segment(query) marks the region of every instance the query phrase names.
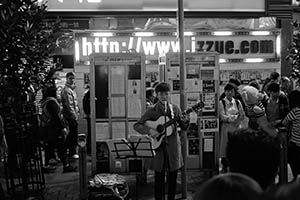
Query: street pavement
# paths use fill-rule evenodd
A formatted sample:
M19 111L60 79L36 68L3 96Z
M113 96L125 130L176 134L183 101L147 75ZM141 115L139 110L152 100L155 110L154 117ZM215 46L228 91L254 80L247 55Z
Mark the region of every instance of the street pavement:
M80 193L79 190L79 172L65 173L62 172L62 165L58 163L57 169L55 173L45 174L46 186L44 193L44 200L79 200ZM122 174L126 179L129 185L130 189L130 193L127 199L130 200L138 199L141 200L154 200L153 194L154 190L154 174L152 171L148 171L146 184L140 183L136 184L136 178L135 174ZM194 193L201 184L206 180L210 178L211 174L203 172L196 170L190 171L190 169L187 173L187 186L188 192L187 199L191 200ZM177 183L177 192L176 199L181 199L181 176L179 172ZM2 170L0 166L0 182L5 190L5 182ZM293 178L289 168L289 181ZM91 163L90 160L87 164L89 170L91 167ZM77 161L73 161L73 165L78 165ZM33 198L29 200L33 200Z

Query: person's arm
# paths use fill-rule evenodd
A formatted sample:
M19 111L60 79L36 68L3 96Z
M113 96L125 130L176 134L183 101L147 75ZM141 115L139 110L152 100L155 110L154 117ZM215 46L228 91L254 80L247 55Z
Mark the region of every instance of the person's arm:
M229 115L226 114L224 108L222 101L223 100L219 101L219 111L220 109L219 116L221 121L225 122L229 122L230 118Z
M245 116L245 113L242 105L240 101L237 106L239 114L238 118L237 119L238 124L239 123L244 120ZM239 101L237 98L236 101Z
M284 126L288 126L292 121L296 119L296 114L295 116L294 110L291 110L288 114L284 119L282 122L283 127Z
M179 118L177 122L178 122L179 125L182 130L187 130L189 126L189 116L187 115L183 115L180 108L176 106L176 112Z
M154 136L158 134L158 132L157 131L150 128L145 125L145 124L147 120L151 119L152 113L153 113L153 109L152 108L148 108L150 109L147 109L143 116L135 123L133 127L135 131L136 131L141 134L146 135L150 135L156 137Z

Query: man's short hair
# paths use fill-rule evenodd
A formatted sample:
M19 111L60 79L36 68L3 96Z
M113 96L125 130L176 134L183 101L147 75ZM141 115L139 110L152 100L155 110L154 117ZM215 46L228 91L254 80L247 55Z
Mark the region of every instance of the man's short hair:
M260 86L258 82L255 80L251 81L248 85L254 87L258 90L260 90Z
M239 80L235 78L231 78L230 80L229 78L229 83L231 83L237 86L237 87L241 85L240 81Z
M289 100L290 108L292 109L296 107L300 107L300 99L299 101L300 97L300 91L296 90L294 90L294 92L293 90L289 96Z
M160 83L155 87L155 91L156 93L161 92L169 92L170 90L170 85L168 83L162 82Z
M262 131L257 131L250 129L240 129L228 134L228 143L226 151L226 155L228 159L229 163L230 171L240 173L247 175L257 181L264 190L273 183L278 172L280 155L280 144L277 138L273 138L266 133Z
M233 84L229 83L225 85L224 90L225 91L229 91L235 89L235 86Z
M279 92L280 90L280 85L279 84L275 82L270 82L272 83L269 83L268 87L267 85L267 90L271 92Z
M280 76L278 72L272 72L270 75L270 79L273 80L277 80L279 77Z
M66 74L66 78L70 78L68 77L73 76L75 77L75 73L73 72L69 72Z

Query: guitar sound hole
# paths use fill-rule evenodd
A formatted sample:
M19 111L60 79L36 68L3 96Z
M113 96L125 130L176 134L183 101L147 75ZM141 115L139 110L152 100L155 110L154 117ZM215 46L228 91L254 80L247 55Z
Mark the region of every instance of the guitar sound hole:
M164 132L164 126L162 125L158 125L156 129L157 129L157 132L162 133Z

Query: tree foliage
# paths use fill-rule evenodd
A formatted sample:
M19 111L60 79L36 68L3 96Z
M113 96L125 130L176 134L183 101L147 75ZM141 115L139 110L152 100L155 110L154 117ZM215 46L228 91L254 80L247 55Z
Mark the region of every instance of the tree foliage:
M294 28L293 39L291 47L289 49L289 53L287 57L286 58L289 62L289 63L292 67L291 76L299 81L300 79L300 23L296 21L295 20L292 24Z
M47 29L44 21L47 11L46 5L42 4L38 4L37 0L0 0L0 90L1 96L0 103L17 104L28 101L28 93L34 94L42 86L46 76L52 66L49 61L50 57L56 47L55 41L60 34L56 24L51 30Z

